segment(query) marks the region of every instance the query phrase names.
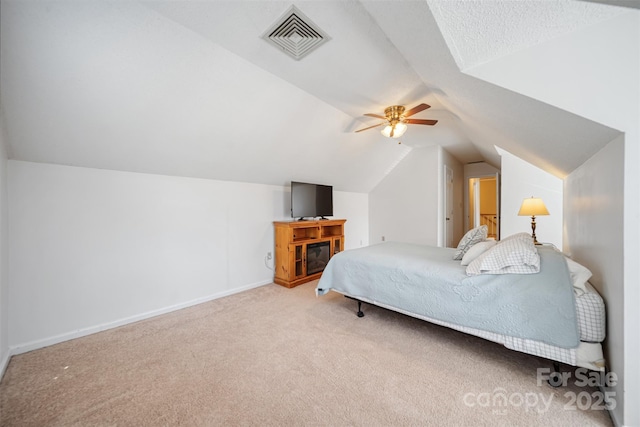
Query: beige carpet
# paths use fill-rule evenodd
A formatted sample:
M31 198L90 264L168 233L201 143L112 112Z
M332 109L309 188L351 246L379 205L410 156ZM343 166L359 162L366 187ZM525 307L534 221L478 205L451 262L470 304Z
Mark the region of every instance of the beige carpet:
M208 425L316 425L320 426L477 425L612 425L606 410L572 410L566 393L597 392L571 385L558 389L536 384L536 367L551 367L550 362L505 349L499 345L366 304L364 319L354 316L356 303L334 293L316 299L314 292L315 281L292 289L270 285L151 319L13 357L0 386L0 424L4 426L179 425L191 426Z

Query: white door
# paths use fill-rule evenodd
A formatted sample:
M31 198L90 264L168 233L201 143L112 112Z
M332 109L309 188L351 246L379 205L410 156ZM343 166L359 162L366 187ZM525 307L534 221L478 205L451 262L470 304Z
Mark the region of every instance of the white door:
M454 247L453 236L454 221L453 212L453 170L446 165L445 164L444 169L445 178L444 176L445 187L444 191L445 201L444 205L445 209L444 215L445 247Z

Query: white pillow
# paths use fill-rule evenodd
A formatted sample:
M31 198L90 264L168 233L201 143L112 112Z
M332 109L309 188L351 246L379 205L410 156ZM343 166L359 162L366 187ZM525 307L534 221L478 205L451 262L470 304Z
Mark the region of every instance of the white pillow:
M492 248L482 254L468 265L466 271L467 275L492 274L532 274L540 272L540 257L530 236L526 239L518 238L513 238L501 241Z
M583 292L587 291L586 287L586 283L592 276L592 272L588 269L575 261L566 256L565 257L570 275L571 280L574 288Z
M498 243L494 240L485 240L474 245L470 248L468 250L464 255L461 262L461 266L467 266L475 259L479 256L486 251L490 249Z
M485 240L487 238L488 228L486 225L483 225L472 229L468 231L462 238L457 246L457 250L454 255L453 260L461 260L466 252L474 245L480 242Z

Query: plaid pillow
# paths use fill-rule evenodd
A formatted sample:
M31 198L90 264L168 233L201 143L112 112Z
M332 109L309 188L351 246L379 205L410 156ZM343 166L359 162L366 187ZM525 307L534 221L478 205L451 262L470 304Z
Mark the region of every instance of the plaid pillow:
M526 238L514 238L505 240L500 242L495 246L471 262L467 267L466 271L467 275L492 274L532 274L540 272L540 257L530 236Z
M488 227L486 225L482 225L471 230L466 233L460 241L457 247L457 250L454 255L453 260L461 260L466 252L474 245L482 241L486 240L488 231Z

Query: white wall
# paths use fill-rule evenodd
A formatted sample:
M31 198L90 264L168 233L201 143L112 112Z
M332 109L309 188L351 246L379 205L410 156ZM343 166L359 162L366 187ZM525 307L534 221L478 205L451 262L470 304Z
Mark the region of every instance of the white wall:
M0 378L1 378L8 363L10 355L9 348L8 311L9 310L8 295L8 256L7 252L8 240L8 231L7 186L7 160L6 137L3 117L0 112Z
M624 234L621 226L624 216L624 136L620 136L569 175L564 181L565 197L565 243L563 251L592 271L593 275L590 281L603 297L607 308L607 338L605 342L605 355L609 370L617 374L620 382L613 390L617 393L616 402L622 405L622 391L625 387L624 348L625 317L624 302Z
M542 243L551 243L562 249L563 199L563 184L562 180L540 169L504 150L496 147L501 157L501 237L503 238L516 233L523 232L531 233L531 217L517 215L523 200L532 196L541 198L545 204L550 215L536 217L536 236L538 241Z
M624 406L613 413L617 419L622 418L625 425L640 425L640 407L637 403L640 399L640 365L637 361L640 350L640 308L640 266L640 199L640 141L640 120L636 119L635 128L629 128L625 135L624 154L624 236L624 284L623 288L624 300L624 369L625 387L619 389L624 395ZM637 117L640 118L640 89L637 93ZM636 58L640 57L640 25L638 25L638 54Z
M437 245L439 236L438 219L441 214L438 208L439 192L439 174L441 169L439 162L439 146L413 148L409 153L369 194L369 240L371 244L381 243L383 235L386 241L399 241L433 245Z
M345 226L345 249L351 249L364 246L368 246L369 242L369 195L365 193L342 192L334 190L334 216L331 218L338 218L347 219Z
M492 166L485 162L477 162L464 165L464 176L465 180L469 178L477 177L494 176L500 170Z
M9 262L12 267L9 273L9 344L17 353L39 347L271 282L274 274L265 263L265 253L274 251L272 221L289 219L290 193L286 187L132 173L23 162L10 160L8 165L9 181ZM366 240L367 196L336 192L334 213L349 220L345 238L347 248Z

